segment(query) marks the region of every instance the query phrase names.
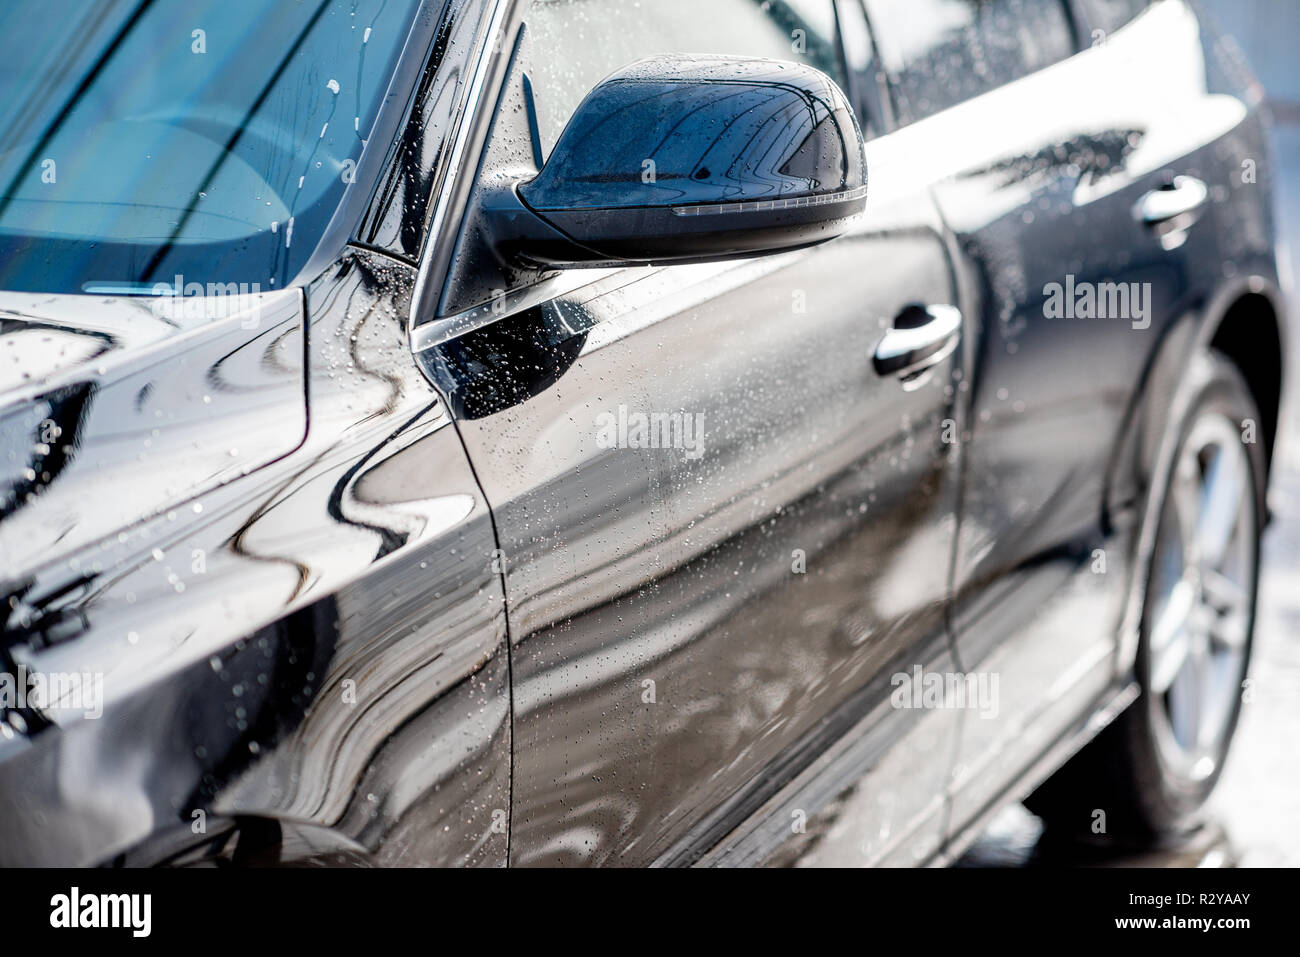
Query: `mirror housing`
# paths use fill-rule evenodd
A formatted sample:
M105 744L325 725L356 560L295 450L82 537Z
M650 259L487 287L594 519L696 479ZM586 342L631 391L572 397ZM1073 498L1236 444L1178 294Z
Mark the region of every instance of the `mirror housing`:
M547 269L714 261L784 251L822 242L841 234L866 205L866 170L863 140L850 105L834 81L809 65L760 59L710 56L662 56L639 61L602 81L580 104L537 177L495 193L484 202L490 231L501 255Z

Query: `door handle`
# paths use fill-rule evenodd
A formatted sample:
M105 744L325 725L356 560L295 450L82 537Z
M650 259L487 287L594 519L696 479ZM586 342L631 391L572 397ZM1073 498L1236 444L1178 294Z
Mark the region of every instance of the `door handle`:
M873 358L873 368L880 376L895 375L907 382L917 379L924 372L944 360L955 351L961 333L961 312L957 307L945 304L909 305L895 319L892 327L877 346Z
M1169 185L1147 192L1134 207L1134 216L1148 226L1156 226L1197 213L1204 207L1210 193L1204 182L1192 176L1176 176ZM1190 227L1192 220L1180 225Z

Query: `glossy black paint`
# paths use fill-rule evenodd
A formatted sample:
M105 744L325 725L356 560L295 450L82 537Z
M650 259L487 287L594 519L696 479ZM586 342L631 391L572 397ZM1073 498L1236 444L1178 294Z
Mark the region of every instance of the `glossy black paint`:
M896 128L889 114L864 149L873 190L865 212L835 241L765 257L680 266L567 272L499 264L481 227L479 182L523 182L538 169L504 144L527 142L528 5L455 0L427 17L394 93L393 148L359 170L365 202L351 192L300 284L214 322L161 323L134 299L0 297L0 654L5 670L103 675L103 715L88 719L77 708L7 709L0 725L0 863L660 864L915 863L950 859L992 808L1032 787L1123 702L1133 654L1132 603L1145 503L1183 363L1196 343L1279 340L1282 316L1257 89L1181 0L1165 0L1099 47L920 123ZM1075 280L1151 283L1150 324L1048 318L1044 287ZM897 707L895 678L922 671L997 673L998 713ZM694 444L642 449L602 440L602 425L638 412L695 416ZM1142 197L1182 176L1206 183L1206 204L1171 230L1133 218ZM906 368L876 364L891 333L925 327L958 308L959 332ZM1251 380L1266 416L1278 406L1272 376ZM1258 180L1241 179L1242 159L1257 160Z
M158 503L161 509L112 536L69 551L67 560L27 565L12 599L4 637L9 655L32 670L103 673L103 718L67 714L32 737L11 733L0 743L6 821L24 823L5 834L4 863L90 864L124 855L141 863L200 848L270 861L336 855L392 863L504 863L509 734L503 611L490 520L444 407L411 360L397 312L412 283L408 270L363 252L352 252L307 289L312 427L298 448L234 481ZM267 411L215 404L207 423L245 430ZM278 822L277 837L267 849L263 827L240 836L248 818ZM63 479L59 476L20 511L40 511ZM94 450L83 441L71 453Z
M973 378L962 521L954 573L953 628L962 667L1001 674L1002 707L996 720L966 720L955 780L954 826L969 824L1112 687L1122 632L1129 628L1126 583L1140 566L1138 533L1173 384L1153 376L1157 362L1182 363L1197 326L1218 321L1210 302L1232 272L1242 269L1264 288L1276 289L1276 267L1269 239L1247 252L1237 238L1272 236L1267 190L1243 181L1241 160L1266 148L1257 92L1242 84L1223 90L1196 79L1211 44L1189 6L1161 2L1103 43L1035 75L1033 84L1004 88L931 120L924 130L937 143L977 123L989 132L933 174L937 199L960 249L959 264L985 306ZM1106 282L1144 297L1144 306L1090 317L1052 317L1045 308L1052 286L1103 289ZM1184 176L1204 185L1208 207L1180 220L1149 224L1138 214L1141 203ZM1244 229L1222 222L1220 209L1252 222ZM1018 125L998 122L1010 112L1023 118ZM1267 348L1268 330L1252 331Z

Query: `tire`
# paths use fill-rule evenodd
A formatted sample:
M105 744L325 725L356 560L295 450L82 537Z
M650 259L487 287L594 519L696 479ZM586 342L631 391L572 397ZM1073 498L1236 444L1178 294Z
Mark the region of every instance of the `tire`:
M1265 465L1261 443L1243 441L1243 423L1261 421L1247 384L1238 370L1225 356L1208 350L1196 358L1190 371L1193 397L1177 427L1178 445L1158 508L1156 543L1147 562L1135 672L1141 689L1139 698L1025 802L1045 822L1047 836L1100 844L1159 846L1196 828L1201 809L1219 779L1237 722L1255 622ZM1236 487L1236 518L1229 523L1223 506Z

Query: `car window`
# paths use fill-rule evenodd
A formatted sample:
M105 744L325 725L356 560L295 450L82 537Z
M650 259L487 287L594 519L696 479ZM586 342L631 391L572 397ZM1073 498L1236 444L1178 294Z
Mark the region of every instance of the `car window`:
M525 14L526 29L525 68L531 79L544 155L548 155L580 100L607 75L641 58L670 53L728 54L800 61L822 70L846 87L836 30L834 0L532 0Z
M1073 25L1063 0L867 0L867 9L883 64L899 99L900 111L908 121L919 120L1071 56L1075 48Z
M73 293L148 290L176 282L278 288L288 283L307 259L334 211L357 164L415 17L419 0L335 0L268 4L261 0L190 0L182 15L173 4L82 0L45 0L37 17L26 4L6 4L0 12L0 285L7 289Z

